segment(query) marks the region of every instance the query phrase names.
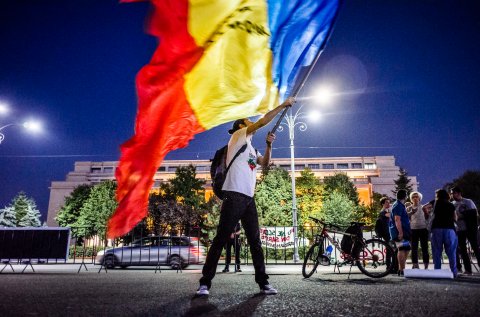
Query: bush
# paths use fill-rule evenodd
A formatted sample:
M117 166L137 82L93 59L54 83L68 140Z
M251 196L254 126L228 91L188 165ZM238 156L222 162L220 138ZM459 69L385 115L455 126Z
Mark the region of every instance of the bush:
M95 247L75 246L71 246L69 250L69 258L81 258L86 257L88 258L95 257L99 251L104 249L104 247L103 246Z

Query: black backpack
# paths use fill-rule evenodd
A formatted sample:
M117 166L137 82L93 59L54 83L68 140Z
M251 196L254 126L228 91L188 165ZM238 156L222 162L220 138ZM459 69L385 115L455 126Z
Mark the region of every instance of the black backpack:
M390 238L389 236L388 223L386 227L384 219L382 219L382 216L379 216L376 221L374 230L377 236L385 240L389 240Z
M355 257L358 257L360 253L362 247L361 243L355 243L350 235L344 235L341 241L341 247L342 251ZM348 233L353 234L358 237L363 239L363 234L361 225L357 223L354 223L348 227L345 232Z
M212 160L210 171L212 182L212 188L215 195L220 199L224 200L224 193L222 189L228 171L234 161L241 153L245 151L247 144L244 144L238 151L233 158L228 166L226 166L226 160L228 148L228 144L216 151L216 152Z

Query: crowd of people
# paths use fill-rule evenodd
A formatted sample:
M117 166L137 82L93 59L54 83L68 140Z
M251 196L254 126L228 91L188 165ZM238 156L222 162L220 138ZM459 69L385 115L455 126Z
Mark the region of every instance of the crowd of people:
M422 205L423 195L417 191L412 191L409 196L406 190L399 190L396 195L396 200L392 206L389 197L381 198L380 203L382 207L375 228L377 235L396 247L396 264L394 268L399 276L403 276L408 256L411 250L412 269L420 269L419 258L419 247L422 252L423 269L428 269L430 261L429 246L430 241L434 269L441 269L443 254L445 250L451 271L456 278L459 274L472 275L472 263L467 248L467 240L479 264L480 262L480 252L478 240L478 211L473 201L462 196L462 191L458 186L454 186L450 190L440 189L435 192L435 199ZM387 261L391 261L393 256L387 253Z

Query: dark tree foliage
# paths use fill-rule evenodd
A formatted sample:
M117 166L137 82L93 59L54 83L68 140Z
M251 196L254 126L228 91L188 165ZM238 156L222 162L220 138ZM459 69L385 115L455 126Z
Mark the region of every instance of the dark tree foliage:
M400 168L399 172L398 177L395 181L394 179L395 186L395 190L391 192L395 195L400 189L404 189L405 190L409 193L413 190L412 186L410 183L410 179L408 178L408 174L406 170L402 168Z
M380 203L380 199L385 196L376 192L373 192L372 198L373 202L370 206L364 206L360 210L361 221L366 223L367 226L371 226L375 224L377 218L382 207Z
M462 191L462 196L469 199L473 200L478 209L480 206L480 170L466 170L462 175L455 179L450 183L446 183L445 187L450 188L455 185L460 187Z
M188 233L191 228L198 226L202 223L205 218L208 211L205 199L205 192L203 186L206 182L196 178L195 167L191 165L184 167L179 167L176 172L174 178L168 183L162 184L159 192L151 194L149 200L149 215L153 222L154 231L158 234L164 234L168 233L177 234L181 234Z

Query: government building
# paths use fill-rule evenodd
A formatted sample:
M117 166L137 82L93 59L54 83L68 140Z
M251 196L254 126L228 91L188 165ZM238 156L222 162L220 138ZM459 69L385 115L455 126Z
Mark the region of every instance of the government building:
M301 171L307 168L311 169L315 176L321 179L339 172L344 173L349 177L356 187L359 194L360 201L369 206L372 202L373 191L391 197L395 187L394 180L398 179L399 167L395 165L395 156L371 156L369 157L335 157L323 158L319 157L307 158L295 158L295 176L299 177ZM74 170L68 173L65 181L55 181L51 183L47 222L47 226L57 226L55 218L65 199L77 186L84 184L96 184L106 180L115 180L114 173L118 165L118 161L88 162L75 162ZM167 182L175 176L175 172L178 167L191 165L195 166L197 178L206 180L205 186L207 199L213 194L211 188L210 168L211 162L207 160L164 160L154 176L154 188L159 187L161 183ZM291 172L291 163L290 158L276 158L271 160L273 165ZM418 187L417 176L409 176L410 183L415 191ZM262 174L260 169L257 178Z

